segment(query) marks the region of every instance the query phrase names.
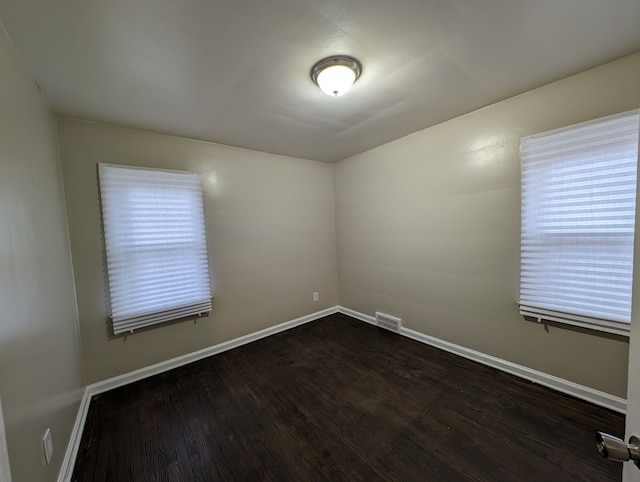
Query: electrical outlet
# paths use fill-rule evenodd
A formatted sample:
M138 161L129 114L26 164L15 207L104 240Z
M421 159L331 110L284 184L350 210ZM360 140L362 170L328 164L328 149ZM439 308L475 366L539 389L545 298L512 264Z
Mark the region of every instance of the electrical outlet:
M49 464L52 458L54 449L53 450L53 445L50 428L47 428L42 438L44 456L46 464Z
M319 293L317 292L313 292L313 301L316 302L319 300Z

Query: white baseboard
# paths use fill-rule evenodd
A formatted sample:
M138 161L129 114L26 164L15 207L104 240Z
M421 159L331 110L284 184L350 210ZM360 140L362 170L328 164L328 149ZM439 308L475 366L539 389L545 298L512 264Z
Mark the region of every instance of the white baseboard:
M338 312L367 323L374 325L376 325L375 317L358 312L342 306L338 306L337 309Z
M626 414L626 400L622 398L533 369L492 356L403 327L399 330L401 335L437 348L500 370L530 381L620 413ZM338 312L342 313L357 319L375 325L375 317L358 312L338 305Z
M0 399L0 482L11 482L11 474L9 462L9 458L6 437L4 421L2 408L1 397Z
M147 378L219 353L241 346L277 333L308 323L337 312L339 307L335 306L330 308L295 319L225 342L200 350L108 379L88 385L85 389L59 475L58 482L69 482L72 475L90 403L91 397L98 394Z
M76 418L70 437L70 439L62 463L58 478L58 482L67 482L71 480L80 443L89 407L91 397L88 388L85 387Z

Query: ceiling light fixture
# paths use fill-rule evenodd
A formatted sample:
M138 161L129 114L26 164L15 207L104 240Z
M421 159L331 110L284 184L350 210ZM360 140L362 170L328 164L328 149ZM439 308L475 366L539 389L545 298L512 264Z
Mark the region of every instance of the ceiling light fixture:
M349 90L354 82L358 79L362 71L362 67L359 61L353 57L345 56L330 56L319 61L311 68L311 78L320 88L326 94L332 96L341 96Z

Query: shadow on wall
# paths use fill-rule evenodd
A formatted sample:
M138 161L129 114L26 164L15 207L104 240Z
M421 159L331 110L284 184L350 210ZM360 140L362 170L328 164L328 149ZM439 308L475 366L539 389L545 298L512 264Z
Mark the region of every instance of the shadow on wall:
M45 474L58 473L69 441L72 429L84 391L83 377L80 366L68 357L56 352L65 345L54 342L59 334L51 330L34 336L6 336L0 343L0 391L12 480L43 480L52 476ZM54 453L52 462L48 465L43 461L42 436L46 428L50 428L53 439ZM2 441L0 441L0 460L2 457ZM67 361L69 366L60 366Z

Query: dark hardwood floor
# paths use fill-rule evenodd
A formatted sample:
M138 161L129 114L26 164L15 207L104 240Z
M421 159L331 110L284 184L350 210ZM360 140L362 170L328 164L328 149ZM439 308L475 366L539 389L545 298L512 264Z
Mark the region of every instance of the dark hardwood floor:
M595 448L594 429L604 429L619 436L625 431L623 416L338 314L94 397L91 403L73 476L73 481L303 481L307 480L480 481L620 481L621 465L601 459Z

